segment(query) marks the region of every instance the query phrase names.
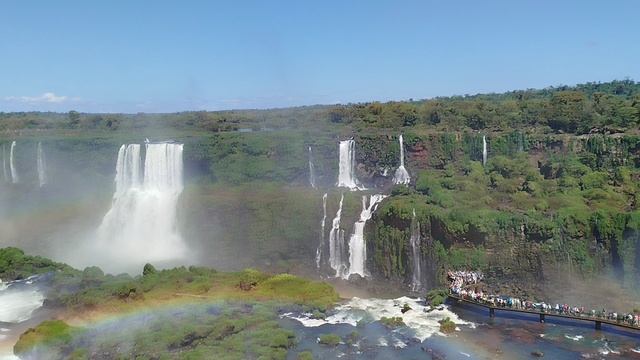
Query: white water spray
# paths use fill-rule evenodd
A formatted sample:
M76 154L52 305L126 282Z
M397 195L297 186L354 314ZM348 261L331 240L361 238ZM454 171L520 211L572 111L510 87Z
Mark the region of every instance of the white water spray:
M336 277L341 276L346 273L348 269L345 260L344 230L340 228L342 210L344 198L344 193L341 197L338 210L335 217L332 222L332 228L329 235L329 264L332 269L336 271Z
M339 146L339 166L338 187L346 187L352 190L364 190L364 187L361 186L355 176L355 141L352 139L348 140L340 141Z
M487 147L486 136L483 135L483 139L482 137L483 143L482 157L483 159L483 166L486 165L487 159Z
M183 189L183 175L182 144L146 144L146 154L143 172L141 165L140 146L136 144L124 145L119 149L115 178L116 188L111 209L106 214L97 232L98 249L113 257L115 261L121 260L139 263L154 261L164 261L184 257L186 248L177 230L177 201Z
M6 146L7 145L3 144L3 175L5 183L7 183L10 181L9 178L9 172L7 166L6 150Z
M416 213L414 208L412 214L411 231L410 242L412 253L412 259L413 263L412 276L411 290L415 292L422 290L421 271L421 255L420 250L421 242L420 229L420 225L416 218Z
M47 183L46 170L46 162L41 142L38 142L37 147L37 169L39 184L40 187L42 187Z
M308 150L308 154L309 160L308 158L309 172L309 180L311 187L315 189L317 187L316 182L315 167L313 161L313 155L311 147L309 145Z
M400 155L400 165L396 171L393 180L395 184L405 184L405 185L410 183L410 176L408 172L405 167L404 158L403 134L399 135Z
M349 270L347 274L342 274L344 278L348 278L352 274L357 274L363 277L367 276L366 267L366 245L364 237L364 230L366 223L371 217L377 206L386 196L380 194L370 195L368 206L367 203L367 196L362 196L362 209L359 220L354 225L354 232L351 236L349 243Z
M17 184L19 181L19 177L15 166L14 155L14 150L16 145L16 141L13 141L11 145L10 152L10 163L11 179L12 183Z
M322 256L322 253L324 248L325 230L326 221L327 215L327 210L326 206L327 202L327 193L325 193L322 198L323 208L323 216L321 221L321 225L320 242L316 252L316 265L319 270L320 266Z

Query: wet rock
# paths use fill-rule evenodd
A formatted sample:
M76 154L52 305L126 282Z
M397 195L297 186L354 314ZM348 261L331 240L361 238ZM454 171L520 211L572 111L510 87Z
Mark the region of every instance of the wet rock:
M541 351L537 350L532 352L531 351L531 355L535 357L542 358L540 357L544 357L544 353Z

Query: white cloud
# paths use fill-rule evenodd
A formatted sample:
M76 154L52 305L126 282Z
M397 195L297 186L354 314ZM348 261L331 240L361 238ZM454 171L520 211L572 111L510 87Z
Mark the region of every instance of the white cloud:
M77 100L77 98L70 99L68 96L59 96L52 92L46 92L41 95L37 96L13 96L5 97L4 100L7 101L27 103L62 103L69 100Z

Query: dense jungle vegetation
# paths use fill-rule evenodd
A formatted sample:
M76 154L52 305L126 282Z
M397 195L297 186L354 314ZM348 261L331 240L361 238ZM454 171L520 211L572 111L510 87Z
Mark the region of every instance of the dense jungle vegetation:
M19 139L18 167L25 179L34 178L35 141L42 141L50 160L51 179L60 179L60 189L87 187L88 178L98 191L93 204L67 210L66 215L101 212L110 195L115 157L120 143L143 141L144 137L171 138L185 143L185 175L188 181L182 200L181 225L183 236L198 245L205 260L225 268L256 266L287 271L310 264L319 243L323 193L328 192L327 210L329 227L343 189L334 188L338 169L337 140L354 136L356 143L357 176L370 188L390 194L367 225L368 268L377 278L410 280L411 262L409 240L413 208L421 228L424 281L431 286L441 282L447 268L479 268L497 276L543 280L551 270L588 274L613 269L617 277L629 282L640 280L640 216L638 208L640 173L640 83L628 80L492 94L439 98L417 101L303 107L287 109L156 114L0 113L0 136L5 147L11 139ZM404 133L407 166L413 181L408 187L391 185L391 175L399 163L398 133ZM361 208L361 193L345 192L345 206L341 225L348 239ZM318 190L308 186L308 147L312 147ZM482 136L487 140L488 162L482 163ZM27 180L21 186L23 200L29 198ZM55 233L53 224L42 229ZM23 226L30 229L36 218Z
M250 269L234 273L223 273L210 268L196 267L156 270L152 264L145 265L141 275L134 277L127 275L105 275L99 267L90 267L80 270L40 257L33 257L16 248L0 248L0 276L4 279L22 278L27 274L43 274L49 279L42 282L46 296L45 309L56 312L58 320L45 321L23 333L13 350L24 359L160 358L165 359L182 359L201 358L206 354L216 353L222 359L257 358L284 358L296 345L296 333L281 327L278 315L285 309L312 311L320 316L339 299L336 293L327 283L314 282L287 274L271 275ZM84 316L97 322L85 325L71 326L64 320ZM121 318L104 321L100 317L118 314Z
M551 87L540 90L523 90L497 94L483 94L433 98L428 100L414 100L382 103L378 102L355 104L299 107L287 109L222 111L214 112L201 111L172 114L88 114L71 111L67 114L53 113L0 113L0 131L28 129L94 129L109 130L162 127L184 130L225 131L294 128L325 128L327 123L352 125L357 128L431 127L446 131L469 129L498 131L534 127L547 131L583 134L593 131L617 131L636 128L640 122L640 83L629 80L601 83L589 83L572 86Z

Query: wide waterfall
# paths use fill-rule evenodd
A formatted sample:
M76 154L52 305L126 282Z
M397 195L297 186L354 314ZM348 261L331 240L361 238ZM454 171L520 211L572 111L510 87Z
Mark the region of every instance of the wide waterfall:
M410 183L410 176L408 172L405 167L404 158L404 152L403 137L402 133L399 137L400 153L400 165L396 171L393 180L395 184L405 184L405 185Z
M339 166L338 187L346 187L352 190L365 189L359 183L355 175L355 141L351 139L349 140L340 141L339 146Z
M10 152L10 162L11 182L15 184L19 182L19 177L15 166L14 155L14 150L16 146L16 141L13 141L11 145Z
M309 182L312 188L316 188L317 187L316 182L315 167L313 161L313 155L311 147L309 145L308 149L308 153L309 177Z
M325 229L327 214L327 210L326 206L327 202L327 193L325 193L322 198L323 208L323 216L321 221L321 225L320 240L316 253L316 264L317 268L320 268L321 261L322 257L322 253L325 245Z
M414 208L412 213L411 232L410 241L412 256L412 261L413 265L412 270L412 275L411 290L415 292L422 290L422 284L421 277L422 279L421 264L421 253L420 249L421 245L420 225L416 218L416 213Z
M482 157L483 165L486 165L487 159L487 147L486 136L483 135L482 142L483 140L483 144Z
M37 169L39 184L40 187L42 187L47 183L46 170L46 162L41 142L38 142L37 147Z
M342 210L344 198L344 194L342 194L339 204L339 207L335 217L332 222L332 228L329 235L329 264L332 269L336 271L336 277L345 275L348 269L345 260L345 255L344 230L340 228Z
M3 144L3 174L4 180L7 184L10 180L9 179L9 172L7 166L6 150L6 146L7 145Z
M98 250L113 256L116 262L120 261L126 264L133 262L140 263L155 261L165 261L183 257L187 250L177 230L177 201L183 189L183 144L158 143L157 144L146 144L146 153L143 170L141 163L141 146L137 144L122 145L118 153L115 182L116 188L111 209L107 213L97 231Z
M364 237L364 230L366 223L371 217L377 206L386 196L379 194L369 196L368 206L367 203L367 196L362 196L362 209L359 220L354 225L354 231L349 242L349 264L350 264L348 273L342 274L344 278L348 278L352 274L357 274L363 277L369 275L366 271L366 245Z

